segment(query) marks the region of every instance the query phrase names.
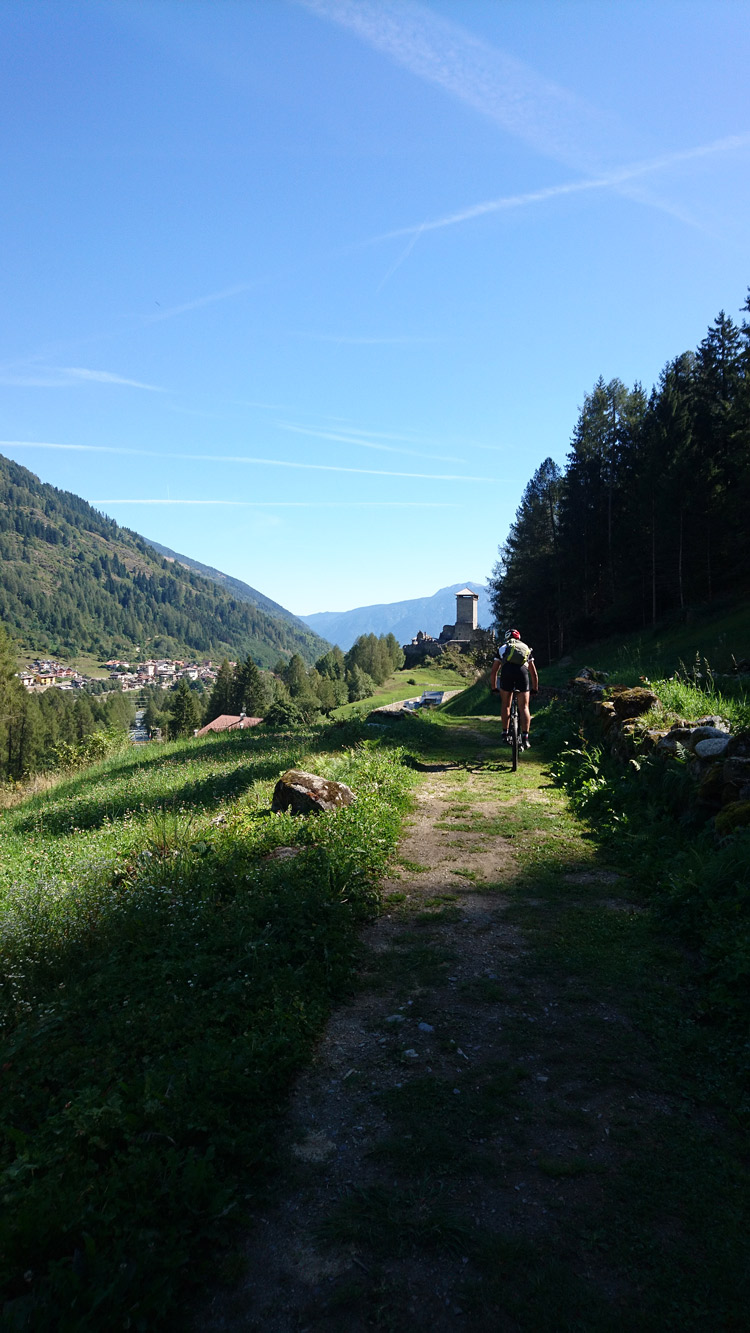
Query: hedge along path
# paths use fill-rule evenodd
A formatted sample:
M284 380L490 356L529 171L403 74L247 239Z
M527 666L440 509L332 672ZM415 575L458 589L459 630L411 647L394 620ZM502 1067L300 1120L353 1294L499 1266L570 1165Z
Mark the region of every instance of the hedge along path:
M497 722L475 718L444 731L442 760L427 759L393 874L383 885L385 913L365 934L356 991L331 1018L312 1066L300 1080L283 1127L278 1175L226 1283L203 1303L192 1324L197 1331L390 1330L598 1330L744 1328L748 1191L740 1144L726 1114L697 1090L691 1041L675 1040L686 995L685 959L654 932L648 909L620 867L602 865L549 777L543 748L526 753L516 776L498 742ZM454 757L469 738L478 748L469 762Z

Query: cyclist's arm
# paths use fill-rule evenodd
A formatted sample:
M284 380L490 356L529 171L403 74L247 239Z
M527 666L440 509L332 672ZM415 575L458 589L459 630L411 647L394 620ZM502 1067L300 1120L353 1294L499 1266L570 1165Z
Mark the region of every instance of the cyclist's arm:
M500 658L496 658L492 664L490 680L490 685L491 691L495 692L497 677L501 666L501 662Z
M539 682L536 667L532 657L528 664L531 686L533 691L536 692L539 687Z

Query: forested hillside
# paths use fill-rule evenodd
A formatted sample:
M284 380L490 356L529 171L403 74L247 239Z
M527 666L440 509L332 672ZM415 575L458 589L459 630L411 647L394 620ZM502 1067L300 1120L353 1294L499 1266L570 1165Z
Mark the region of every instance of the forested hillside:
M163 557L170 561L176 561L221 586L238 601L250 603L266 611L272 616L291 622L299 631L306 622L245 582L183 554L177 552L147 537L148 545L152 547Z
M530 479L490 582L496 615L502 625L517 623L542 658L554 659L581 643L609 633L648 626L667 613L714 600L718 595L746 593L750 577L750 552L746 532L750 495L750 323L744 318L739 327L722 311L695 352L685 352L669 362L649 395L638 383L630 390L618 379L598 382L585 397L564 472L548 457ZM750 314L750 296L742 309Z
M23 649L69 655L85 652L111 654L244 656L249 653L261 664L271 666L279 657L298 653L309 663L329 646L299 622L273 615L248 601L237 598L214 581L159 555L140 535L120 527L77 496L43 483L26 469L0 455L0 618Z

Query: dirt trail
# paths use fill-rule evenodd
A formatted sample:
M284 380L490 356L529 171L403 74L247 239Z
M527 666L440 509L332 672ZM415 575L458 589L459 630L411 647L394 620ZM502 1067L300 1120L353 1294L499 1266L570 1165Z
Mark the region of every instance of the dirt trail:
M400 873L384 885L386 914L366 932L357 993L332 1016L311 1067L300 1080L283 1126L280 1179L242 1254L240 1280L202 1309L193 1326L205 1333L254 1330L264 1333L354 1333L370 1329L514 1331L556 1326L533 1315L533 1283L559 1281L554 1270L539 1278L544 1266L566 1260L566 1226L602 1208L602 1176L622 1163L626 1138L610 1128L645 1124L671 1113L669 1098L652 1096L643 1085L649 1057L628 1050L626 1018L609 1002L578 985L564 985L541 969L523 929L511 920L516 868L508 822L522 806L518 787L498 800L497 774L483 749L475 769L434 765L419 787L416 809L400 845ZM623 1329L613 1310L632 1295L592 1240L588 1252L571 1254L562 1286L580 1284L582 1296L566 1296L587 1329L586 1312L613 1309L600 1327ZM615 876L567 869L567 894L601 894L601 910L620 913L629 906L616 896ZM542 840L560 808L538 779L523 791L524 818L534 817ZM542 903L526 895L527 913Z

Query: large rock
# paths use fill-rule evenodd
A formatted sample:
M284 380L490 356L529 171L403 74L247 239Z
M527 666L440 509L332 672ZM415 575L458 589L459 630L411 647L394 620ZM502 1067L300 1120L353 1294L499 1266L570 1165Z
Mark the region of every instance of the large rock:
M300 770L291 769L281 775L274 790L272 801L272 812L289 811L293 814L305 814L330 812L351 804L355 799L355 793L344 784Z
M740 787L750 781L750 758L733 756L726 759L723 765L722 772L724 782Z
M614 696L613 700L616 714L621 719L628 719L637 717L646 713L658 703L657 696L650 690L642 687L620 689Z
M708 759L717 760L725 755L729 744L729 740L727 736L722 737L706 738L698 741L694 747L694 753L701 759Z
M570 688L578 695L591 700L602 700L604 692L604 686L600 683L593 681L587 677L580 676L570 680L568 683Z
M704 724L698 725L691 729L689 738L687 744L691 750L695 750L699 742L710 740L720 739L728 742L728 732L726 728L721 728L711 725Z
M728 751L728 755L733 757L750 758L750 731L744 730L736 733L731 737Z
M673 733L668 733L661 736L656 745L657 751L668 755L674 755L684 753L684 743L678 736Z

